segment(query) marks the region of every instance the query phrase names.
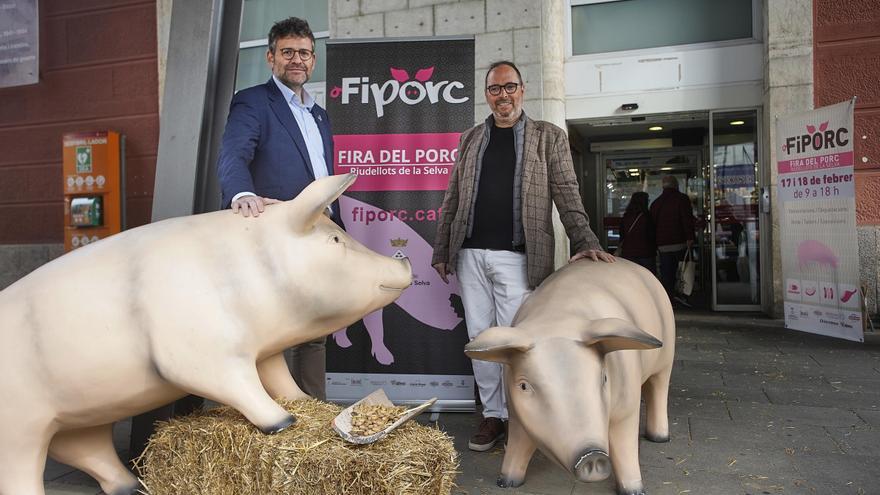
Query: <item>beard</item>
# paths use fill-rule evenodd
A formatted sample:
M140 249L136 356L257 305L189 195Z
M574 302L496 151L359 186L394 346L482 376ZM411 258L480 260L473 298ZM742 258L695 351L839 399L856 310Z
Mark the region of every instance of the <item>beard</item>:
M309 79L309 74L306 66L300 65L289 65L278 68L275 72L275 76L288 87L295 87L304 85ZM301 72L288 72L293 69L301 69Z
M518 110L514 104L513 100L500 100L495 103L494 108L494 113L501 117L509 117L514 115ZM508 105L502 106L505 102Z

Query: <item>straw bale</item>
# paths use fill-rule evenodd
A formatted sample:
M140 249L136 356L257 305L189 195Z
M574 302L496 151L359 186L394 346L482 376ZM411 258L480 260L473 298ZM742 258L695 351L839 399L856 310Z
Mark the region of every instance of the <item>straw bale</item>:
M458 460L451 438L437 428L420 425L412 421L406 423L382 440L369 445L355 445L344 442L332 429L332 420L341 411L339 406L314 400L280 401L283 406L298 418L295 425L275 435L264 435L234 409L222 407L161 423L152 437L145 451L136 463L147 493L151 495L287 495L342 494L401 495L450 494L458 469Z

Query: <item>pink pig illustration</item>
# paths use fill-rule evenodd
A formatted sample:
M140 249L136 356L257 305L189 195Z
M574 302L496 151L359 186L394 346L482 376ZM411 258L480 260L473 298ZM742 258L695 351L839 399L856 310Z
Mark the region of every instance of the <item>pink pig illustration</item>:
M820 241L814 240L804 240L798 246L797 251L798 265L801 270L811 263L815 263L820 266L826 266L832 268L837 268L838 264L838 258L830 247Z
M404 255L408 257L413 268L414 284L398 298L396 303L409 314L424 324L442 330L452 330L462 321L449 303L451 294L460 294L456 281L444 284L430 264L432 253L432 246L404 222L376 207L350 197L340 196L339 202L343 221L349 234L363 244L381 254L392 256ZM384 342L384 328L381 309L364 317L363 321L371 340L371 353L380 364L389 365L394 362L394 357ZM332 334L336 344L345 349L352 345L346 333L347 329L342 329ZM376 219L367 224L364 219Z

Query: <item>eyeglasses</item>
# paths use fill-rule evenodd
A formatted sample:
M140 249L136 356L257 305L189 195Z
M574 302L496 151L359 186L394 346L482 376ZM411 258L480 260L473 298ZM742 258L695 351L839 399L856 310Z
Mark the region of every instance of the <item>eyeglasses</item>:
M503 85L491 85L486 88L489 93L494 96L500 95L503 87L506 94L511 94L515 93L520 86L520 83L507 83Z
M299 55L301 61L305 62L310 60L313 56L314 52L308 49L301 49L283 48L278 51L285 60L292 60L295 54Z

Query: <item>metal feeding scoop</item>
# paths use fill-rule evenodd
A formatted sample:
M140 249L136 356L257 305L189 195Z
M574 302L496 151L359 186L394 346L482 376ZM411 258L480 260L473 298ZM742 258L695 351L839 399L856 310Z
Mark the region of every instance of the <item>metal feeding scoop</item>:
M374 434L366 436L362 436L352 433L352 412L356 406L363 405L371 405L394 406L382 389L378 389L352 405L342 410L333 420L333 428L345 441L356 444L367 444L375 442L385 437L392 431L419 414L435 403L437 398L432 398L425 402L415 407L408 409L402 413L398 419L382 430Z

